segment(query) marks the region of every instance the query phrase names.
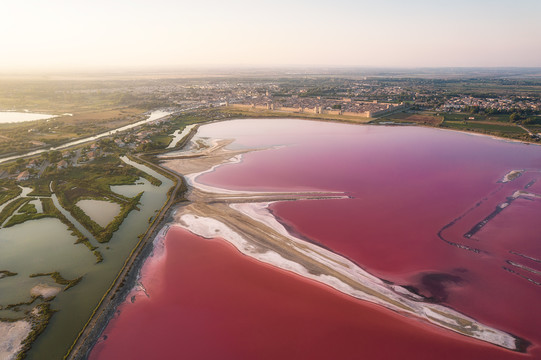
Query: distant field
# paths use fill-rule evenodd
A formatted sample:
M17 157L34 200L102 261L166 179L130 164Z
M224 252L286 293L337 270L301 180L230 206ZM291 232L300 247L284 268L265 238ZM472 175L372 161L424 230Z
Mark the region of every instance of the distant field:
M471 121L463 122L445 121L442 126L460 130L478 131L490 133L503 135L508 134L510 135L527 134L525 130L513 124L506 125L502 125L491 123L487 123Z
M528 128L531 132L536 133L541 133L541 125L528 125L524 127Z
M510 122L508 114L487 115L483 114L455 113L443 113L444 121L441 126L466 131L472 131L491 134L499 136L516 137L522 135L527 135L527 132L515 123Z
M473 117L475 121L498 122L503 122L507 123L510 121L509 116L511 115L505 114L490 115L480 114L458 113L444 113L443 116L446 121L458 121L469 120L470 117Z
M422 113L399 112L395 113L383 117L378 120L390 121L409 122L423 124L437 125L442 122L443 118L437 114L433 113L426 112Z
M83 112L126 107L135 107L145 100L141 98L136 98L131 94L126 94L125 82L81 81L53 81L31 80L16 81L3 79L0 83L0 109L7 110L20 110L27 109L33 112L41 112L54 114Z
M422 112L404 112L394 113L378 119L380 121L388 121L410 123L440 127L464 131L474 132L529 141L533 140L526 131L516 124L509 121L509 115L486 115L463 113L439 113L427 111ZM532 132L535 133L541 132L541 125L530 125L526 127Z
M170 143L172 139L173 138L169 135L165 135L155 134L157 135L152 135L150 138L153 143L159 148L163 148L167 147Z
M452 93L463 95L466 94L477 94L495 96L512 94L515 95L522 95L529 96L541 94L541 87L538 81L533 80L523 81L502 81L486 79L488 80L456 81L438 82L438 86L442 87Z
M127 117L128 116L135 116L139 115L145 111L145 109L133 108L122 108L118 109L113 109L97 111L88 111L76 113L72 116L65 116L60 118L70 121L69 120L76 122L83 121L104 121L102 120L112 121Z

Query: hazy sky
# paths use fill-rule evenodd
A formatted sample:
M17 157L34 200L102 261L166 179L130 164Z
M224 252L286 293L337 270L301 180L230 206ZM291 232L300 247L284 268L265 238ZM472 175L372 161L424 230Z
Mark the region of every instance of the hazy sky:
M131 70L165 67L171 68L189 66L274 66L305 65L411 67L436 66L541 66L541 0L262 0L258 1L238 0L68 0L2 0L0 4L0 72L20 70L76 70L110 68Z

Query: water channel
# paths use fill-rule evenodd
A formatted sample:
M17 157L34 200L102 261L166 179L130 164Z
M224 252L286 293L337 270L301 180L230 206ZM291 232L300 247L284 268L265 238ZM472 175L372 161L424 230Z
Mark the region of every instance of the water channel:
M89 232L59 205L57 197L53 195L53 202L74 225L87 236L103 255L104 261L96 264L96 257L82 244L74 244L77 239L59 219L51 218L33 220L8 228L0 228L0 270L8 270L19 274L0 279L0 304L5 305L30 300L30 290L37 284L53 284L53 280L48 277L29 278L31 273L45 273L57 271L65 278L74 279L83 275L83 279L78 285L60 293L51 303L51 307L57 310L46 329L36 340L28 354L27 359L61 359L65 354L93 310L114 279L132 250L139 240L138 236L148 228L148 219L156 214L166 201L167 193L173 182L150 168L123 158L126 163L150 174L162 182L161 186L155 186L143 178L138 179L135 185L111 186L112 190L123 195L134 196L143 190L144 194L140 200L139 211L135 210L130 213L108 243L100 245ZM24 314L0 310L0 317L20 318ZM23 197L29 190L23 189Z

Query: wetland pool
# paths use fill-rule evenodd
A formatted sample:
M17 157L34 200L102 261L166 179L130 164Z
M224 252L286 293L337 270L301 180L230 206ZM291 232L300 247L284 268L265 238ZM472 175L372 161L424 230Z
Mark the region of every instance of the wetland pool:
M144 192L137 210L131 211L108 243L100 244L92 237L91 243L97 246L103 257L102 263L96 263L96 256L83 244L75 244L77 238L71 234L66 225L56 218L45 218L27 221L9 228L0 228L0 268L18 274L0 279L0 305L4 306L30 300L31 289L38 284L54 285L54 281L49 277L30 278L29 274L40 273L58 272L67 279L75 279L82 276L82 280L77 285L59 293L51 303L51 308L57 311L52 317L46 329L36 340L27 354L27 359L54 360L63 358L95 307L118 273L132 250L139 240L138 236L146 231L148 224L148 219L156 214L166 201L168 191L173 184L171 180L142 165L126 160L129 164L149 173L163 183L159 186L154 186L147 180L142 178L138 180L136 185L113 186L111 190L124 194L130 194ZM13 318L21 318L25 313L5 310L0 310L0 317ZM65 209L61 209L69 219L74 219ZM87 234L91 234L81 224L76 223ZM52 200L59 206L55 194Z

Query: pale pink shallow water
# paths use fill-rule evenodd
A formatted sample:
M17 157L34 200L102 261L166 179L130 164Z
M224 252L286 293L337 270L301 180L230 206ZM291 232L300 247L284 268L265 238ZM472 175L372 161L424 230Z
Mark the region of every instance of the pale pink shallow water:
M541 275L508 264L509 260L541 271L541 264L531 259L541 259L539 216L541 212L540 199L517 199L469 239L462 236L518 189L540 193L541 148L537 147L433 129L356 126L289 120L240 120L202 127L202 135L222 138L237 137L234 147L259 147L279 144L285 147L246 154L242 163L222 166L214 172L202 176L197 180L210 185L242 190L329 190L346 192L352 199L274 203L271 207L273 213L294 232L344 255L379 277L403 285L414 286L421 294L431 297L487 324L531 341L529 356L539 357L541 313L536 308L541 299L541 287L524 278L541 281ZM184 243L184 235L170 235L166 243L167 253L164 263L175 262L180 256L195 257L201 261L178 262L178 268L145 272L144 277L168 278L169 274L189 274L190 285L165 281L155 289L160 295L151 294L151 299L123 305L121 316L107 328L108 340L100 344L93 354L99 358L108 358L108 349L122 349L114 339L132 328L154 328L157 333L171 341L168 354L183 353L169 335L171 328L145 315L151 308L160 309L160 302L176 293L194 296L199 291L221 293L208 279L220 281L239 290L226 302L220 296L212 297L196 308L207 321L203 327L199 319L186 318L187 309L181 301L169 303L163 316L171 317L181 333L197 327L201 333L201 341L191 340L196 349L210 343L223 342L214 353L226 358L239 358L235 352L228 356L227 349L245 344L230 334L246 325L255 328L254 340L269 310L257 305L263 300L253 286L244 284L245 272L232 273L229 278L219 271L202 278L202 272L212 273L216 260L208 255L206 247L188 253L170 251L171 243ZM326 288L249 260L251 265L276 273L274 280L249 276L253 283L283 282L282 275L319 292L308 300L300 293L297 300L276 289L275 298L266 294L274 306L271 318L284 315L276 329L288 329L298 325L296 301L315 303L309 310L328 321L322 328L343 325L356 335L345 336L344 327L334 335L325 332L325 339L341 339L342 358L429 358L428 353L438 357L487 359L524 357L513 353L410 320L397 321L388 311L350 299L356 310L345 311L342 318L315 299L327 296L344 301L344 296ZM528 169L523 176L508 184L497 183L509 170ZM376 316L380 327L366 326L353 313L359 309L365 316ZM315 354L338 351L319 340L313 340ZM453 246L440 239L438 232L447 241L481 250L477 253ZM226 250L223 255L235 263L247 260ZM297 340L288 345L276 332L265 337L293 347ZM219 307L226 303L229 316L205 309ZM304 318L301 331L306 332L313 327ZM213 358L209 356L198 357L196 352L186 352L186 358ZM362 337L371 340L356 348L356 339ZM236 321L248 308L251 315L246 320ZM390 334L403 326L408 329L402 335ZM419 342L409 347L409 335L414 335ZM250 342L252 331L238 335ZM256 341L263 352L271 345ZM157 346L148 340L149 351L155 351ZM135 332L130 338L141 344ZM445 342L460 353L452 352ZM239 300L253 304L253 309ZM205 332L208 327L220 330ZM311 358L295 355L288 358ZM445 226L460 217L453 225Z
M147 262L142 275L151 298L139 294L135 303L125 303L119 308L120 315L112 320L105 332L106 340L99 341L89 359L333 359L394 359L398 358L437 359L521 359L521 355L460 336L385 310L380 307L358 301L320 284L258 262L241 254L227 242L218 239L205 240L180 228L172 228L165 239L167 254L160 260Z

